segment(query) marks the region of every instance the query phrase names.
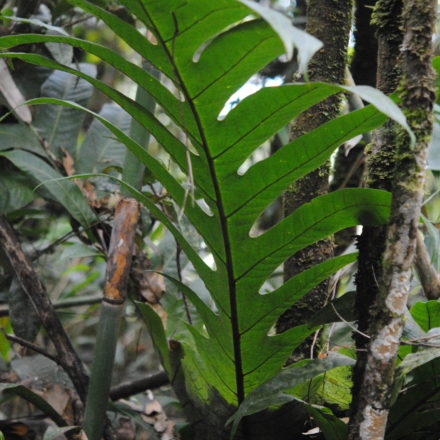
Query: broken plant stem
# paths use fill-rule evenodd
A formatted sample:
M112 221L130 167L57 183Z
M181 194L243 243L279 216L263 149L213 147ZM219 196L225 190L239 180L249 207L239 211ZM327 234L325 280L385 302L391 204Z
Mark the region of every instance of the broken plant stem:
M134 240L139 214L139 206L135 199L121 199L116 208L114 223L111 237L104 289L104 296L100 311L100 317L89 390L87 397L84 420L84 428L89 440L100 440L105 422L107 405L108 405L111 380L120 321L124 306L127 284L131 266L131 262L134 249Z

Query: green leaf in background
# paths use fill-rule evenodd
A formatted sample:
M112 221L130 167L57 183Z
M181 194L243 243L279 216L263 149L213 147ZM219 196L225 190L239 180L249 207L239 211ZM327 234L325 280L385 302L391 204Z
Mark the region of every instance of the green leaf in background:
M428 153L428 169L439 171L440 169L440 125L437 119L434 123L433 131L429 146Z
M75 244L67 245L65 247L59 258L60 260L76 258L94 257L99 256L104 256L94 248L83 243L73 243Z
M440 423L440 412L438 408L438 400L440 396L440 386L438 382L438 378L440 373L440 360L438 357L438 348L429 348L422 354L415 353L407 356L402 363L406 361L407 370L411 368L411 374L405 377L403 375L404 371L397 371L394 394L396 399L391 409L388 422L386 438L390 440L411 440L414 435L408 435L427 429ZM397 395L403 384L405 389ZM413 370L412 367L418 367ZM408 361L405 360L409 357ZM434 359L428 360L433 357Z
M33 152L39 154L44 154L44 150L37 137L37 133L28 126L23 124L9 123L0 123L0 134L2 141L0 147L0 151L9 150L9 149L18 148Z
M147 326L150 334L154 342L156 349L161 357L162 363L168 375L172 377L172 371L169 354L168 342L166 338L163 326L159 316L154 311L149 305L143 303L137 302L136 305L141 314L142 319L143 319Z
M122 167L125 155L126 149L123 144L115 138L114 134L98 120L94 119L86 134L85 138L80 147L75 166L76 173L97 173L101 172L106 168L112 165ZM131 120L130 116L119 107L113 104L104 104L98 115L106 119L125 133L128 134Z
M406 375L413 370L423 365L440 356L440 348L433 347L431 348L421 348L418 352L414 353L408 354L405 358L399 365L397 370L396 375L397 376L401 375L402 377Z
M346 424L332 414L330 410L326 408L319 408L309 405L307 409L318 425L324 436L326 440L346 440L348 432L348 428Z
M351 366L341 366L322 373L306 382L295 387L289 393L311 404L329 404L336 405L341 410L347 410L351 402L351 389L352 385L351 376Z
M15 166L31 176L46 187L52 197L56 200L81 224L85 227L89 227L98 220L89 206L79 187L73 182L66 180L59 180L63 177L57 171L40 158L29 152L17 150L0 153L0 155L11 161Z
M303 74L306 72L308 63L314 54L322 47L322 42L311 35L299 29L292 29L290 19L283 14L275 10L264 7L254 2L247 0L238 0L254 11L269 23L269 24L280 37L284 45L288 59L291 59L295 48L298 48L299 73Z
M23 207L35 199L37 195L33 190L36 184L34 180L27 176L16 172L10 169L2 169L0 173L0 214L7 214Z
M341 321L341 317L348 322L357 320L354 315L355 291L348 291L342 296L333 300L313 316L309 323L310 326L316 326Z
M38 111L34 118L33 124L45 140L49 149L59 157L61 157L60 148L64 148L74 157L77 145L77 140L84 117L83 113L75 110L52 105L38 107ZM59 71L54 71L43 84L41 88L41 94L44 96L71 100L82 105L86 105L93 91L93 87L87 82L67 73ZM80 63L78 66L79 70L92 77L96 76L96 67L90 64Z
M355 361L348 357L335 353L330 353L326 358L300 362L301 366L294 365L281 371L280 373L251 392L240 406L235 414L229 419L228 423L232 423L232 435L234 434L241 419L246 416L259 412L270 406L280 405L295 400L295 397L285 392L296 386L318 375L334 368L346 365L354 365Z
M411 307L410 312L415 321L419 324L422 329L426 332L431 328L440 327L440 303L437 301L432 300L432 301L423 302L419 302L415 304Z

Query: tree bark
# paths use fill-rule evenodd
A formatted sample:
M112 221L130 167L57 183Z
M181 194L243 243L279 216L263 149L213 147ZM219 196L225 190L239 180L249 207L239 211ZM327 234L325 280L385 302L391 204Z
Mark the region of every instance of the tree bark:
M87 392L88 378L83 365L74 348L59 319L49 298L46 290L35 271L30 264L21 247L16 237L13 229L4 217L0 215L0 243L12 266L23 289L32 303L41 320L41 322L55 348L59 362L71 380L81 400L85 402Z
M374 27L371 22L373 8L377 0L356 0L355 23L354 40L355 38L355 46L353 58L351 65L351 72L355 83L359 85L369 85L374 87L376 85L377 55L378 45L376 36L374 34Z
M359 333L353 335L356 344L358 360L353 371L353 399L351 407L352 414L357 412L357 398L366 363L366 346L369 340L362 335L368 331L371 314L365 312L370 310L379 289L378 280L382 275L382 267L381 260L385 245L386 229L385 225L377 227L364 227L362 234L358 241L359 254L358 267L358 272L356 276L357 292L355 306L357 312ZM378 41L378 61L377 86L382 92L389 94L395 91L399 84L400 74L398 59L403 36L401 28L402 24L401 16L402 0L379 0L374 10L372 20L377 29L376 33ZM366 174L365 185L371 188L380 189L391 191L395 165L397 128L395 123L387 122L384 126L374 132L372 143L366 149Z
M417 236L416 242L417 240L415 267L425 295L428 300L436 300L440 298L440 276L431 262L431 259L426 248L423 235L419 230Z
M403 322L410 285L411 270L415 253L417 230L423 194L427 147L432 132L433 120L432 110L435 100L434 74L431 63L432 59L432 38L435 28L437 0L405 0L403 11L404 40L401 47L402 85L400 92L402 107L417 140L415 145L411 145L408 136L401 131L398 140L398 146L390 221L387 229L385 250L382 259L384 272L378 280L378 295L372 310L372 318L368 331L370 338L364 373L359 385L357 400L357 410L351 417L348 440L362 440L383 439L390 405L390 398L394 375L396 357L403 326Z
M309 65L309 78L313 81L324 81L338 83L342 83L345 75L348 39L352 21L352 0L309 0L306 31L315 36L323 42L324 46L315 56ZM292 184L284 194L284 213L286 217L301 205L308 202L317 196L328 193L329 165L327 164ZM328 283L324 282L304 297L302 301L294 306L281 317L277 324L277 331L281 332L305 322L318 310L324 305L327 299ZM296 119L290 128L290 136L292 140L314 129L338 115L340 108L340 96L333 96L306 111ZM285 262L285 278L289 279L296 274L328 258L333 255L333 242L327 238L299 252ZM308 356L310 348L310 341L298 349L301 357Z
M374 27L371 23L372 9L377 0L356 0L354 40L355 40L354 53L350 68L350 72L353 80L354 85L369 85L374 87L376 85L377 53L378 46ZM339 148L334 164L332 181L330 187L330 191L334 191L340 188L351 187L360 187L365 169L365 158L364 151L366 144L370 142L365 135L364 139L347 153L344 145ZM341 254L352 242L356 232L354 227L335 233L335 255ZM358 106L352 105L352 101L349 98L350 110L358 109ZM346 82L351 85L349 81Z

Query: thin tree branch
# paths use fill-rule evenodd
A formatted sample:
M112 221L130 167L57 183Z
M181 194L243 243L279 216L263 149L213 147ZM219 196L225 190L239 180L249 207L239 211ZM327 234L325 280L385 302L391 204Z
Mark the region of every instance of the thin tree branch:
M416 239L417 245L416 250L415 267L425 294L428 300L435 300L440 298L440 277L436 270L431 263L431 261L425 245L422 233L418 230Z
M130 382L123 383L119 385L112 387L110 393L110 398L114 401L132 396L150 389L156 389L162 386L169 384L169 380L167 375L164 371L150 376Z
M8 258L24 291L28 296L39 316L41 320L42 324L54 346L60 363L70 378L80 398L84 402L86 398L88 382L88 377L81 361L74 349L71 342L62 325L48 296L45 288L34 269L30 264L22 249L13 229L4 217L0 215L0 244Z
M94 296L90 297L86 297L74 298L66 300L61 301L53 304L53 306L56 310L81 306L88 305L93 305L100 304L102 300L102 296ZM2 305L0 308L0 317L9 316L10 311L8 305Z
M56 364L60 365L60 360L50 354L45 350L37 345L17 336L10 334L4 333L4 335L9 341L17 343L23 347L27 348L35 352L40 354L56 363Z

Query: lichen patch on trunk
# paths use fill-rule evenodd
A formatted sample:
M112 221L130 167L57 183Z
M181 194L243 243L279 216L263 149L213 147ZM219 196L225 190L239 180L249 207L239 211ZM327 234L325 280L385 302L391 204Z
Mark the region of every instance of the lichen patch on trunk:
M384 430L387 413L383 410L373 408L371 405L367 405L364 410L363 413L364 418L360 425L360 438L363 440L380 440L384 438Z

